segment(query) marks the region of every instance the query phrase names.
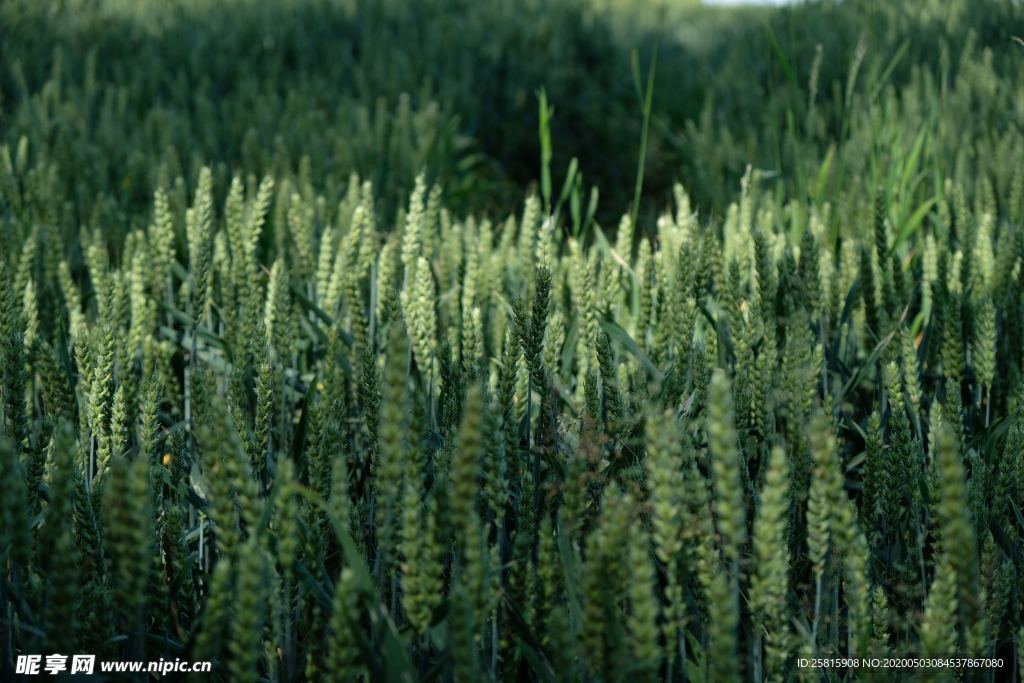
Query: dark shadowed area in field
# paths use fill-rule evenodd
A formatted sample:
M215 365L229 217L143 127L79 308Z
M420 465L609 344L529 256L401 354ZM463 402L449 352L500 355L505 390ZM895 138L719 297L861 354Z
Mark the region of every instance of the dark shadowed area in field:
M465 210L493 208L520 196L539 175L538 90L545 89L552 107L553 175L557 184L572 158L578 158L585 184L601 188L600 214L608 224L629 208L636 173L643 114L642 91L655 49L658 55L643 195L665 206L672 182L682 180L703 208L721 212L749 161L788 181L808 154L816 159L842 134L846 80L859 43L866 49L859 79L873 88L898 87L923 60L955 59L966 42L998 45L997 62L1020 18L1014 3L961 3L950 20L937 3L813 2L786 8L709 8L657 0L521 2L501 0L326 0L141 3L76 0L48 4L16 0L4 6L0 120L5 138L39 140L52 157L90 173L62 174L75 196L93 197L117 187L115 224L132 215L151 196L158 173L195 175L200 161L223 164L231 173L256 173L297 166L307 156L312 175L338 187L354 171L375 182L383 206L396 208L420 170L444 182L447 200ZM807 136L800 126L808 117L807 91L818 45L823 47L817 71L819 126ZM164 159L159 167L140 163L152 155Z

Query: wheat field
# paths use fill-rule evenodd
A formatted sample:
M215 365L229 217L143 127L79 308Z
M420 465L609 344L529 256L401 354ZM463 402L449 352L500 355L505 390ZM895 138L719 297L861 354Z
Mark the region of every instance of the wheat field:
M1020 84L1024 14L1014 2L815 3L784 9L667 8L667 3L339 1L131 3L11 3L0 10L8 47L0 56L0 680L16 680L19 656L91 652L101 659L211 661L213 670L190 679L233 681L622 681L1017 680L1024 634L1024 94ZM691 35L720 24L729 41Z

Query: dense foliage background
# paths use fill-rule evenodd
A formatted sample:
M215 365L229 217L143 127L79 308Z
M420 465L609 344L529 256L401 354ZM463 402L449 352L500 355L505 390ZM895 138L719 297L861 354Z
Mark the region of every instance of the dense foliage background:
M1018 677L1024 597L1024 139L1021 134L1024 12L1016 1L811 2L786 8L715 9L661 0L352 0L228 1L8 0L0 9L0 680L11 680L17 654L93 653L104 659L212 659L219 680L827 680L862 677L864 671L799 669L797 657L948 656L1000 658L1001 667L958 672L971 681ZM869 673L952 680L950 669Z

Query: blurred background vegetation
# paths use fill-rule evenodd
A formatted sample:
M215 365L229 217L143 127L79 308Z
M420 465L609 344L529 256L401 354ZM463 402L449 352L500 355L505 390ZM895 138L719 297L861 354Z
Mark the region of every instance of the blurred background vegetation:
M600 187L599 219L606 226L630 208L643 122L643 85L655 54L657 62L643 192L646 218L668 205L672 183L681 180L704 215L723 215L749 162L777 196L800 197L820 189L817 175L831 148L843 162L829 176L838 183L857 178L892 145L872 122L884 105L910 106L923 78L942 90L967 54L989 50L980 79L1015 78L1023 49L1011 37L1024 31L1020 2L965 0L803 2L784 7L712 7L680 0L319 0L260 1L10 0L0 5L0 137L15 150L20 140L53 162L53 181L76 218L122 233L143 220L155 186L182 176L190 186L203 162L215 165L219 192L232 174L307 174L330 202L342 194L353 171L373 181L386 214L400 205L420 169L443 184L448 205L464 213L512 207L540 175L538 93L542 88L554 109L552 173L557 187L572 159L577 159L585 188ZM985 110L994 135L1019 120L1019 109ZM956 126L950 126L949 145L957 142Z

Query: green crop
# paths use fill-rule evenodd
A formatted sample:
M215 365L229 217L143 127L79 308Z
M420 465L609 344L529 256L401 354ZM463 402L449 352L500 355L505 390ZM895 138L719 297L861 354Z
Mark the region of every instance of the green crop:
M45 54L19 33L0 61L0 680L11 680L18 654L95 653L99 659L212 660L214 680L710 681L853 680L865 671L800 668L804 657L996 657L1006 662L998 672L967 671L966 680L1008 679L1020 660L1024 616L1024 174L1020 74L1024 13L1013 3L815 3L780 11L679 9L653 1L463 2L185 2L177 15L159 3L53 3L51 17L20 0L0 9L0 23L62 44ZM658 12L724 30L730 49L643 20ZM655 35L658 64L634 53L631 91L625 45ZM701 58L719 75L665 90ZM101 25L114 20L139 47L136 63ZM533 155L532 92L539 87L541 155ZM916 675L950 681L952 671L920 669ZM430 15L432 36L410 48ZM594 60L583 83L572 65ZM742 20L763 17L755 36Z

